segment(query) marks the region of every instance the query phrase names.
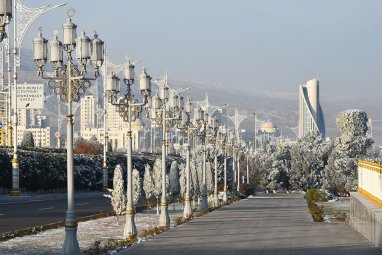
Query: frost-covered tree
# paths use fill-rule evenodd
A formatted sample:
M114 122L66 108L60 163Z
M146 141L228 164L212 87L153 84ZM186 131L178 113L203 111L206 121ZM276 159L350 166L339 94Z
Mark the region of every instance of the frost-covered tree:
M290 178L290 182L292 189L301 190L305 190L315 188L320 188L322 184L322 172L325 165L324 154L321 135L317 132L310 132L303 137L299 139L296 144L292 145L291 150L291 169L289 173Z
M288 173L290 169L290 149L289 145L281 143L276 145L273 141L267 141L256 156L257 165L260 177L260 187L270 190L283 189L289 189L289 177Z
M367 125L368 120L367 115L364 111L358 110L347 110L339 114L336 120L337 127L340 129L341 135L337 137L334 143L334 148L329 157L327 166L325 167L324 176L324 187L340 195L343 195L357 188L357 160L365 156L367 151L371 146L373 142L367 135L368 126Z
M89 139L89 141L94 143L98 143L98 140L96 136L94 135L92 135Z
M179 176L180 193L181 197L183 198L185 194L186 190L186 171L185 167L183 163L182 162L179 166L179 170L180 178Z
M152 198L155 186L154 188L154 184L153 179L151 168L149 164L147 164L146 163L145 168L143 183L143 189L145 193L147 201L148 200L150 200Z
M206 164L206 180L207 192L210 193L214 191L214 165L213 161L207 161Z
M153 178L153 185L154 183L153 194L156 198L157 197L162 193L162 163L161 159L157 158L154 163L153 168L152 174Z
M169 182L169 195L173 196L179 194L180 190L179 183L179 173L178 164L176 161L172 161L170 171L168 178Z
M119 217L126 209L126 196L124 190L124 182L123 178L122 169L120 165L117 165L114 171L113 184L113 188L111 196L111 201L113 209L115 212L117 216L117 222L119 225Z
M23 135L23 138L20 146L24 148L31 148L35 147L35 144L33 134L31 131L25 131Z
M139 172L138 170L134 168L132 172L133 190L133 200L134 206L139 207L143 207L146 203L146 199L145 199L142 187L142 180L140 177Z
M195 199L199 196L201 195L201 184L199 180L198 170L197 163L194 158L193 156L190 160L190 194L191 192L190 196Z

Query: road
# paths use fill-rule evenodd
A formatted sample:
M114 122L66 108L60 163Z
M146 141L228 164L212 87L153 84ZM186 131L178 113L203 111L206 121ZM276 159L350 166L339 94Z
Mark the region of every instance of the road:
M315 223L307 211L306 203L301 195L295 194L273 195L273 194L259 196L232 204L174 228L147 241L138 244L117 253L119 255L144 255L148 254L159 255L192 255L196 254L221 255L308 255L360 255L382 255L381 251L372 245L360 234L344 223Z
M67 208L67 202L65 194L51 194L44 196L32 196L8 199L4 198L0 200L0 233L3 233L26 228L38 226L45 224L62 221L65 219L65 215ZM110 199L103 197L103 193L99 192L91 192L93 193L80 194L76 196L75 205L77 216L88 216L103 212L111 211Z

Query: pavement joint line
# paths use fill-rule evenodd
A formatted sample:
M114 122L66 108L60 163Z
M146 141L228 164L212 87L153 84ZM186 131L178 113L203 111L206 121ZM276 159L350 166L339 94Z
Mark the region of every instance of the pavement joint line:
M54 208L55 207L46 207L48 208L44 208L36 209L40 211L46 210L50 210Z
M6 214L1 214L0 212L0 216L4 216Z
M23 203L30 202L42 202L46 201L59 200L66 200L66 198L52 198L52 199L36 200L30 200L20 201L16 201L4 202L0 203L0 205L11 204Z
M4 202L0 202L0 205L11 204L21 203L32 202L41 202L45 201L60 200L67 200L67 198L66 196L64 197L42 199L29 200L15 201ZM75 199L82 199L93 198L97 196L91 197L92 196L88 197L75 197ZM99 196L102 197L104 196Z

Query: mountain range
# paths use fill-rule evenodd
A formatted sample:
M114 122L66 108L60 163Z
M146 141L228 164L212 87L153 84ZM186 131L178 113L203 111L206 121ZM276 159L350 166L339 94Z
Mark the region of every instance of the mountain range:
M248 138L253 135L254 125L253 113L256 113L257 117L260 121L272 121L279 129L284 136L295 137L298 123L298 84L296 84L295 90L286 92L274 91L259 91L255 87L246 89L239 89L234 83L230 86L225 86L216 83L192 81L177 78L172 80L171 76L168 82L170 88L191 88L182 93L185 97L189 97L195 101L203 101L208 94L209 104L221 106L227 105L225 114L232 115L235 107L239 109L240 114L250 116L242 124L240 128L246 130ZM373 132L375 141L378 145L382 143L382 123L380 113L380 103L376 100L364 100L354 97L347 97L336 95L329 95L321 94L320 99L324 114L327 136L334 137L339 134L335 122L336 116L343 110L358 108L365 111L373 121ZM31 51L23 49L21 56L22 63L18 78L20 82L39 83L43 81L37 75L37 69L33 63ZM47 85L45 89L46 97L45 108L43 114L48 116L49 126L53 127L57 127L57 99L52 90ZM102 81L98 81L98 94L102 96ZM94 83L88 93L97 93L96 87ZM61 103L62 108L60 113L65 114L66 110L65 104ZM76 121L75 131L79 130L79 121ZM79 110L76 113L77 120L79 119ZM325 82L321 82L320 87L325 86ZM74 110L78 107L77 103L74 107Z

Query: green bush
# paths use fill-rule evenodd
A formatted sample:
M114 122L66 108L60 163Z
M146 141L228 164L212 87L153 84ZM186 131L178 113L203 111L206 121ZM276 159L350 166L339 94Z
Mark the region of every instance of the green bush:
M248 196L253 195L255 195L255 185L251 184L250 184L244 183L246 184L241 184L240 187L240 193L241 193L248 197Z
M315 222L323 222L325 214L323 209L322 207L317 205L316 202L326 202L328 201L326 193L318 189L308 189L306 193L306 198L309 210Z
M318 189L308 189L306 193L306 198L309 204L309 202L312 202L314 203L319 202L327 202L328 200L326 193Z

